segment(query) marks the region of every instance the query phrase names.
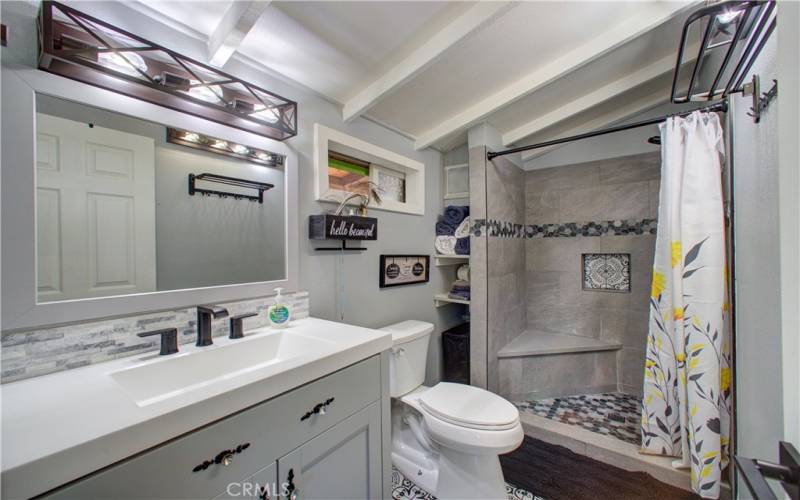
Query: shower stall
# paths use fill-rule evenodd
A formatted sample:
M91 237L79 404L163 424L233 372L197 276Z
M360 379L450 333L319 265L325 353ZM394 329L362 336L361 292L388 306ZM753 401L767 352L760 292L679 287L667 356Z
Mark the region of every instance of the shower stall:
M656 151L622 157L525 171L504 156L487 161L485 147L471 149L472 187L471 198L475 240L472 247L473 299L472 314L471 375L474 384L482 385L516 403L522 411L573 424L632 443L639 443L639 402L642 392L660 179L660 153Z

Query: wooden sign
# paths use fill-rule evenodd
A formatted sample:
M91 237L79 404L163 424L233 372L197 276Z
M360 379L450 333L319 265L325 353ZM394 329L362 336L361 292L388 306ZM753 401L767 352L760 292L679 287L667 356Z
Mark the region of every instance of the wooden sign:
M430 259L429 255L380 255L380 264L379 287L382 288L423 283L429 282L429 271Z
M326 239L349 240L377 240L377 218L354 216L338 216L327 214L321 215L311 215L309 218L309 238L319 240Z

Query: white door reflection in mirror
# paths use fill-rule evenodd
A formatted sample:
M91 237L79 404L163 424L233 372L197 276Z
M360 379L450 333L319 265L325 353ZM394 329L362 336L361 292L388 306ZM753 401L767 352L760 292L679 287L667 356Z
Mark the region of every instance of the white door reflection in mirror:
M37 113L37 174L38 302L118 295L154 291L156 287L155 196L155 146L152 138L91 125L85 123Z

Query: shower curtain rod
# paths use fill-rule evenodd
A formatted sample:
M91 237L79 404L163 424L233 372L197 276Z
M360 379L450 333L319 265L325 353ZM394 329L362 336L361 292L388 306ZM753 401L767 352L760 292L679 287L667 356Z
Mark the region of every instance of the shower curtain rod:
M727 112L728 106L726 100L709 106L704 107L684 112L676 113L631 123L585 133L573 136L556 139L536 144L488 153L486 158L490 161L497 157L511 154L579 140L632 129L640 127L661 123L671 117L682 116L688 115L695 111L718 112Z

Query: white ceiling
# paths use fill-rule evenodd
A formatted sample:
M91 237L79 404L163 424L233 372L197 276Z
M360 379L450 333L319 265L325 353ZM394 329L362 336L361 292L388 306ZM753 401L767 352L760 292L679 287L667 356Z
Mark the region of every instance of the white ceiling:
M619 0L604 1L457 2L435 1L277 1L267 4L251 2L256 19L248 23L241 3L234 9L231 1L137 0L142 13L183 25L204 37L227 37L235 52L313 90L341 106L345 121L364 115L414 138L417 148L432 146L445 150L465 142L467 128L486 121L500 132L506 145L520 145L585 125L598 127L644 110L660 95L666 101L682 22L693 4L688 2Z

